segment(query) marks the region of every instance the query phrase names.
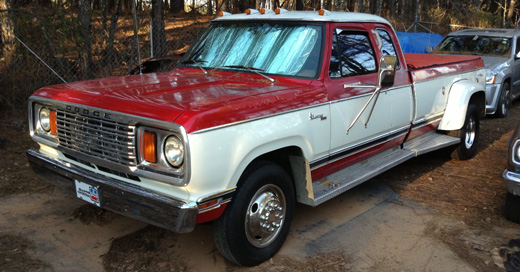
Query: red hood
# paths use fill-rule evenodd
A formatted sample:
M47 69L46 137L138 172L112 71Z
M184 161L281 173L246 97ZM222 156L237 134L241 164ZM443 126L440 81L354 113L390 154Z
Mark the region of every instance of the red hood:
M258 75L253 75L242 73L218 73L214 71L209 75L205 75L199 70L191 70L182 69L183 74L177 73L162 73L108 78L70 83L46 87L39 90L34 94L37 96L136 115L159 120L176 123L184 126L188 133L202 129L249 119L300 107L325 102L327 97L323 88L311 87L308 81L279 79L273 84Z

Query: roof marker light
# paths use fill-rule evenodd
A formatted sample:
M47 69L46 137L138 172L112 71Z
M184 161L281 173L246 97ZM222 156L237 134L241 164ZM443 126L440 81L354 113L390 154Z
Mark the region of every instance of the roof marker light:
M259 14L259 11L255 9L248 9L244 12L248 15L257 14Z
M270 9L261 8L260 10L260 14L267 14L274 13L274 11Z
M319 15L323 16L327 16L331 14L331 12L325 9L320 9L319 11Z
M221 17L231 15L231 13L222 11L219 11L217 17Z
M286 9L280 8L278 8L274 10L275 14L282 14L288 12L288 10Z

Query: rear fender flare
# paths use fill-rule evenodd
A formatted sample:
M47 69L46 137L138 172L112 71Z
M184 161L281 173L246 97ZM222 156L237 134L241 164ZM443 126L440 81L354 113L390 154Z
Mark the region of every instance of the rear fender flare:
M466 114L469 103L475 102L480 112L482 112L482 108L483 106L485 111L485 94L484 87L480 84L466 79L455 82L450 88L447 105L445 111L438 128L440 130L460 130L464 124ZM480 101L482 96L484 102Z

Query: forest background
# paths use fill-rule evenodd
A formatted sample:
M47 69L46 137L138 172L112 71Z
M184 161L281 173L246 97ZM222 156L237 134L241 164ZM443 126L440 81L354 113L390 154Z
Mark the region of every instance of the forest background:
M317 10L322 8L334 11L349 11L376 14L389 20L397 31L435 32L444 35L452 31L464 28L515 28L519 19L519 3L515 0L465 0L461 1L443 0L69 0L0 0L0 114L25 114L26 99L38 88L48 85L87 79L126 75L144 59L182 55L220 10L238 14L249 8L284 8L290 10Z

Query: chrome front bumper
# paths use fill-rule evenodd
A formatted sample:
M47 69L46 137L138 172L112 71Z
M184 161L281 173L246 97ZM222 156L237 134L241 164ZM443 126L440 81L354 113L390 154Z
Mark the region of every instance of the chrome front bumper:
M75 180L90 184L99 188L101 193L101 207L108 210L160 227L176 232L191 232L195 225L198 212L198 205L194 202L185 202L136 185L125 183L116 179L97 174L57 159L42 154L34 150L28 150L27 153L33 171L53 184L73 190L75 190Z
M508 192L514 195L520 196L520 173L508 171L509 170L505 170L503 174L503 179L506 186Z

